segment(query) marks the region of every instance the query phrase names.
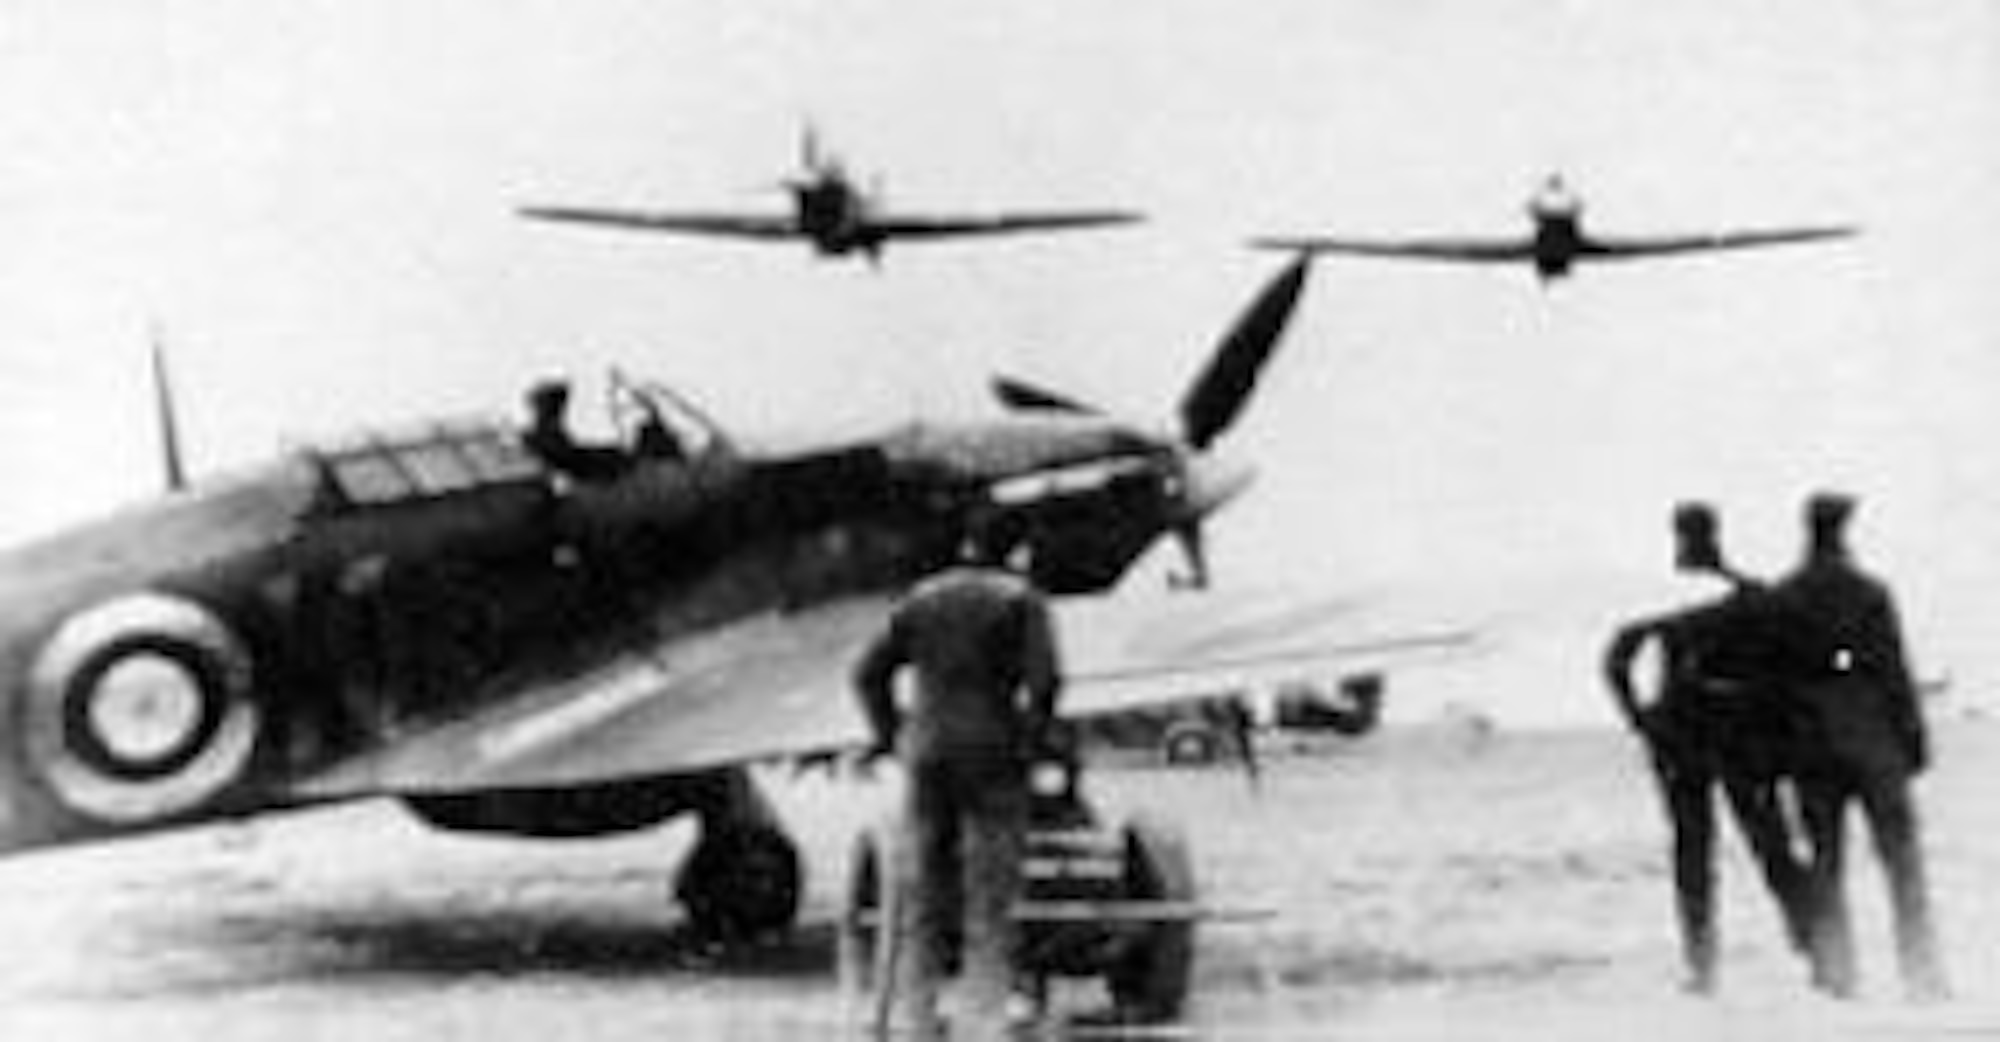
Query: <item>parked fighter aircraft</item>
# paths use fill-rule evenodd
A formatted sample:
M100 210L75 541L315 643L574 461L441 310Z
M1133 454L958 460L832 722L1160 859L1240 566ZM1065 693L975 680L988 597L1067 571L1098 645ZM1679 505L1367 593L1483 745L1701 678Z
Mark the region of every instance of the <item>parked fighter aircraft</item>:
M908 423L874 437L772 451L743 444L666 386L618 380L609 406L628 459L616 470L569 474L527 449L515 424L443 421L299 450L271 464L189 487L0 557L0 850L14 850L347 798L391 795L438 828L555 837L633 830L687 811L701 815L703 837L681 874L679 893L703 928L744 931L789 923L798 901L798 860L745 767L860 744L865 732L845 685L848 665L902 586L951 562L970 524L1030 548L1035 579L1059 595L1105 591L1162 535L1179 532L1192 549L1201 522L1246 487L1248 471L1213 450L1240 412L1302 292L1308 262L1296 260L1262 292L1182 400L1178 433L1048 409L968 424ZM1065 712L1088 713L1151 698L1144 677L1208 664L1241 674L1282 641L1360 663L1462 641L1459 632L1365 641L1350 603L1259 617L1256 603L1185 596L1119 641L1108 628L1117 611L1097 597L1062 612L1075 632ZM676 433L667 452L643 434L662 425Z
M866 193L851 181L840 161L822 153L810 127L801 136L800 173L781 182L792 198L793 212L789 215L701 212L670 212L617 209L537 206L520 207L519 214L531 218L656 231L770 240L805 239L821 257L844 257L859 253L875 263L890 239L935 239L1102 226L1138 221L1138 214L1119 211L1012 213L985 215L923 215L893 214L883 211L880 188Z
M1336 253L1470 263L1501 263L1527 261L1533 265L1542 283L1567 276L1578 261L1611 261L1695 252L1749 248L1820 240L1853 235L1857 229L1843 225L1659 236L1599 236L1585 232L1582 221L1583 204L1558 175L1550 175L1526 208L1535 228L1530 235L1504 238L1445 237L1380 240L1322 237L1268 237L1252 240L1256 247L1295 252Z

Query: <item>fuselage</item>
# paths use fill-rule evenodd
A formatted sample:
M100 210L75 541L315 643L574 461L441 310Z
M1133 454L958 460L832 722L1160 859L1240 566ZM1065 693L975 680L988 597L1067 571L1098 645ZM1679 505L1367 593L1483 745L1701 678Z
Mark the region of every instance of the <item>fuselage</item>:
M1582 205L1576 198L1559 189L1554 193L1539 194L1529 205L1528 212L1535 225L1533 236L1533 262L1539 276L1545 281L1567 276L1579 254L1583 251L1587 241L1582 226Z
M389 739L570 677L620 650L691 640L741 619L904 585L953 561L974 513L1002 516L1033 556L1037 579L1057 593L1104 590L1175 521L1182 451L1170 441L1091 417L1032 417L967 424L908 424L869 438L766 454L719 441L683 459L637 459L615 480L583 481L555 471L522 448L516 432L495 424L435 425L306 451L0 555L0 851L295 803L295 781Z
M868 200L836 170L815 171L808 179L794 184L793 191L797 222L818 253L829 256L840 256L859 250L874 250L880 247L880 237L870 234Z

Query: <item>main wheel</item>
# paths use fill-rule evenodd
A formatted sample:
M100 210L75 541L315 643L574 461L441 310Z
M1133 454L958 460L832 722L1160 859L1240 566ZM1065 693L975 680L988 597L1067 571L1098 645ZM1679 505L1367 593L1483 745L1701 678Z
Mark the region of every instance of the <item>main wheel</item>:
M1107 973L1107 982L1121 1018L1130 1022L1155 1023L1177 1019L1183 1011L1191 981L1194 951L1194 920L1185 918L1158 921L1145 928L1145 934ZM1142 816L1124 825L1126 898L1133 900L1192 903L1197 896L1193 867L1184 838L1170 825Z
M775 827L760 824L717 826L704 824L705 832L682 870L676 891L688 914L691 929L703 936L729 942L746 940L789 928L797 917L801 894L802 868L795 844Z

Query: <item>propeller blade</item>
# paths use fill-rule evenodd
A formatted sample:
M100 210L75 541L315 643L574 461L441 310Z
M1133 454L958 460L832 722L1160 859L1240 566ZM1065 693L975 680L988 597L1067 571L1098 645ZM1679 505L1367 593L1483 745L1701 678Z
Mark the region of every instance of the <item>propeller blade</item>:
M1056 392L1011 377L997 376L991 379L991 389L998 400L1009 409L1025 411L1052 411L1088 415L1099 415L1099 410Z
M1235 421L1253 391L1258 378L1288 323L1303 289L1311 257L1303 253L1264 289L1225 338L1182 400L1179 412L1186 441L1197 450L1206 448Z
M1183 575L1170 577L1171 586L1181 589L1201 589L1207 586L1209 574L1203 527L1206 518L1242 494L1255 479L1255 469L1247 462L1214 452L1186 457L1183 465L1178 515L1170 524L1169 530L1180 546L1187 569Z
M1209 577L1203 526L1197 521L1176 527L1172 532L1181 548L1187 569L1186 573L1170 573L1168 577L1169 588L1177 590L1202 590L1209 586Z

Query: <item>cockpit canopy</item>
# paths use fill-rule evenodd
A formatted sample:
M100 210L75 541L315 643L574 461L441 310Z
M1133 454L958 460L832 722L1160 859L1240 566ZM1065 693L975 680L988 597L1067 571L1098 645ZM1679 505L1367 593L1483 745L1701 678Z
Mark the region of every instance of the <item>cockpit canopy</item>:
M443 497L476 488L547 480L551 465L523 443L521 424L491 417L467 417L364 432L302 448L320 478L316 502L329 511ZM633 381L614 369L608 381L604 415L616 439L602 449L634 461L692 459L734 450L718 425L690 401L661 384Z
M369 507L420 499L436 498L476 488L541 480L545 471L540 463L520 442L510 425L488 417L437 422L391 431L367 432L302 450L313 463L321 481L317 501L327 509Z
M679 454L690 458L732 449L730 441L717 423L689 399L659 381L635 380L614 367L607 380L607 416L621 447L641 457Z

